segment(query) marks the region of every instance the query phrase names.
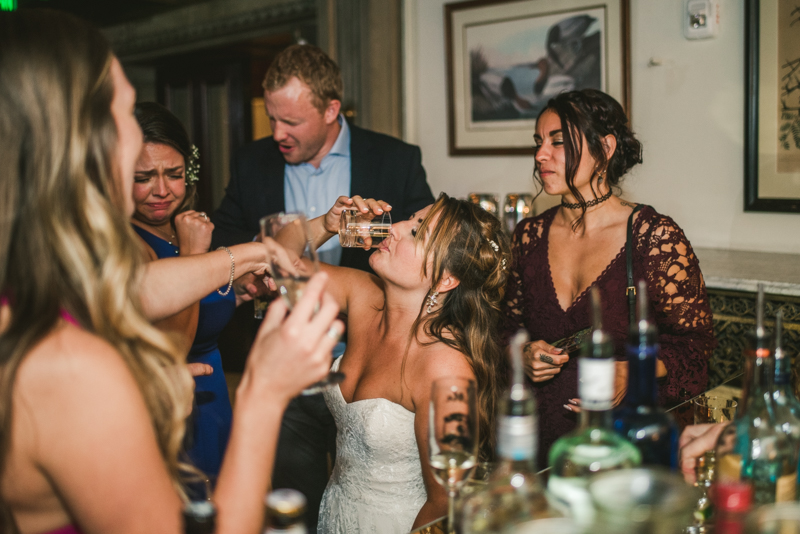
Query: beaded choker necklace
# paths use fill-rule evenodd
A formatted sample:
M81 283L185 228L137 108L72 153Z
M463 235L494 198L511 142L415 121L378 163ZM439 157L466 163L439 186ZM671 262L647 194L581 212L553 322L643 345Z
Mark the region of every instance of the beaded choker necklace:
M610 188L607 193L598 198L585 202L585 207L587 208L595 206L609 199L612 193ZM581 209L581 203L572 203L566 202L562 197L561 206L568 209Z

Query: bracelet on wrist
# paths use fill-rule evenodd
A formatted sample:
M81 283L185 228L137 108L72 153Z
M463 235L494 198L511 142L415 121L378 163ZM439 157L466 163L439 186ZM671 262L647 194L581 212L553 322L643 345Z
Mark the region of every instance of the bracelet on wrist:
M215 250L225 250L228 254L230 258L230 276L228 284L226 290L223 292L218 289L216 290L219 295L224 296L228 295L232 287L234 279L235 269L235 263L234 256L229 248L225 246L221 246Z

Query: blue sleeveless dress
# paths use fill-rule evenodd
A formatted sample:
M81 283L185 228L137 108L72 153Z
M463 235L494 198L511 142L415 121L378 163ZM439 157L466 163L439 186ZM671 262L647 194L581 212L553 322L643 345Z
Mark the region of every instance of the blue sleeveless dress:
M185 442L186 452L193 464L207 475L213 484L219 472L231 429L232 411L217 341L220 333L233 316L235 308L235 294L231 290L225 298L214 291L200 301L199 319L196 334L187 359L189 363L206 363L214 369L212 375L195 377L195 390L193 410L187 425ZM132 225L137 234L151 247L159 258L177 257L179 252L178 247L137 226Z

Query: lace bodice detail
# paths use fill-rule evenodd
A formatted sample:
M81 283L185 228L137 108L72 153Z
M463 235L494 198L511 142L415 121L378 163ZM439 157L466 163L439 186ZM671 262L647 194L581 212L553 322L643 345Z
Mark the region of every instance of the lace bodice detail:
M420 459L414 431L415 414L398 404L383 398L368 399L346 403L338 386L324 392L325 401L337 424L337 455L334 469L322 500L318 528L318 533L408 533L427 496L423 483ZM340 358L334 363L333 370L338 370Z
M640 211L633 224L633 268L635 281L643 279L647 284L652 316L658 326L661 349L660 357L668 371L667 377L659 382L659 400L662 405L671 405L703 392L708 382L707 362L715 345L712 328L712 316L699 262L682 230L671 218L645 205ZM505 314L504 334L507 338L520 328L527 328L532 340L555 341L590 325L588 290L579 296L566 311L558 303L547 257L549 228L557 211L557 206L536 217L523 220L516 228L512 242L513 259L503 307ZM603 303L604 325L614 340L617 357L624 360L624 346L629 326L628 307L625 291L627 284L625 246L593 283L600 291ZM540 408L543 454L549 446L549 433L555 438L574 427L575 421L561 406L569 399L577 396L577 366L569 362L554 379L535 385Z

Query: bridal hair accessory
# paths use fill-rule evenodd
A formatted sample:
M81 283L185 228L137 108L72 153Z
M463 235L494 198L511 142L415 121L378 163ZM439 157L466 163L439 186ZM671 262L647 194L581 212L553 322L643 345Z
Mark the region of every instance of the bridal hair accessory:
M500 248L496 242L490 239L487 239L487 240L495 252L500 252ZM501 262L501 270L505 270L506 264L506 259L502 257Z
M427 296L427 304L426 313L432 313L432 309L438 302L437 298L439 293L438 291L435 291Z
M199 150L196 145L191 145L191 154L188 159L186 173L186 185L192 185L198 181L199 181L199 172L200 168L199 159Z
M589 208L604 202L609 199L612 193L610 189L607 193L598 198L585 202L585 208ZM562 197L561 206L568 209L581 209L581 203L572 203L566 202Z

